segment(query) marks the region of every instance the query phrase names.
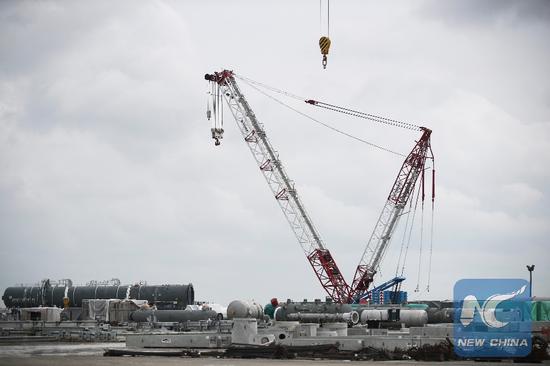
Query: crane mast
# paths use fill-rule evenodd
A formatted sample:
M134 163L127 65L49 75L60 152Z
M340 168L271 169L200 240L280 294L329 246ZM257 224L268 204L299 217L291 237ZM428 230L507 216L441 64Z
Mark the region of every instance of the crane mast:
M374 276L387 249L394 231L406 205L413 194L414 188L419 176L421 177L422 190L422 199L424 199L424 177L425 163L429 153L433 159L430 138L432 130L423 127L419 127L423 133L413 149L406 158L398 174L372 234L359 262L355 273L350 292L350 302L356 301L366 293L369 286L372 282ZM432 186L432 200L434 191Z
M320 237L296 191L293 181L289 178L281 162L277 153L271 144L262 125L256 117L237 84L232 71L224 70L223 71L205 75L205 79L213 83L217 83L242 135L267 183L320 282L327 293L334 301L342 303L346 302L350 299L349 287L330 252L325 246Z

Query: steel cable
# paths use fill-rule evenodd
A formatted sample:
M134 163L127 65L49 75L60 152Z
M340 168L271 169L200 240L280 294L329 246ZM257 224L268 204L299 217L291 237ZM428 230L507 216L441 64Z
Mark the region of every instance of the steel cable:
M316 123L321 125L333 131L360 142L370 146L390 153L402 157L406 157L406 155L397 152L383 147L367 141L363 139L350 134L346 132L336 128L328 124L318 120L297 109L266 93L249 82L243 78L239 78L242 80L255 90L267 97L289 109Z

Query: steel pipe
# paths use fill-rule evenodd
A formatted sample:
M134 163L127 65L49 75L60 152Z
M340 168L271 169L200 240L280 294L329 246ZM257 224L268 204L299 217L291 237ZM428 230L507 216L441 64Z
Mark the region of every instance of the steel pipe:
M217 312L212 310L139 310L129 313L129 321L140 322L184 322L188 321L213 320L219 319Z

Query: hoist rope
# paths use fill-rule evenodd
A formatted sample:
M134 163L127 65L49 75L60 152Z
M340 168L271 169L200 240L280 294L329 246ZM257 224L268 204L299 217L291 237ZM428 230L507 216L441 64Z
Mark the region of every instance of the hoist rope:
M327 37L331 36L330 35L330 0L327 0ZM323 5L322 7L323 0L319 0L319 31L321 35L322 33L322 11Z
M430 290L431 273L432 265L433 244L434 230L434 222L435 200L435 186L434 188L435 182L435 163L433 160L432 173L432 196L431 213L430 236L429 260L428 271L427 285L426 290L428 293Z
M322 33L322 0L319 0L319 33Z
M211 114L210 101L212 97L211 96L211 88L209 84L209 87L207 91L207 97L206 104L207 110L206 108L207 119L210 120L211 118Z
M327 37L330 37L330 0L327 0Z
M220 108L220 128L224 129L223 128L224 118L224 108L223 97L222 93L219 92L219 88L218 86L219 101L220 105L219 110Z
M420 240L419 257L418 274L417 281L417 285L415 291L415 292L419 292L420 290L421 271L422 261L423 241L423 234L424 214L424 201L422 201L421 206L421 214L420 235Z
M401 276L403 276L405 268L406 260L408 253L412 236L412 231L413 229L416 216L417 208L418 203L420 195L420 187L419 185L418 191L416 195L415 205L414 207L412 219L409 231L408 239L405 251L401 273ZM412 199L411 201L411 208L412 206Z
M409 200L409 210L407 213L406 221L401 242L400 252L396 268L395 276L397 277L399 272L399 269L401 265L401 260L402 258L405 245L407 230L408 232L408 227L412 209L412 205L413 199Z
M251 87L260 93L276 102L281 105L299 114L308 119L333 131L350 138L370 146L402 157L407 157L405 155L383 147L367 141L363 139L336 128L330 125L312 117L305 113L287 104L267 93L263 91L254 85L244 78L240 77L240 79L247 83Z
M217 99L216 84L214 83L212 83L212 88L213 108L214 120L213 122L214 128L217 128L217 121L218 117L217 108Z
M429 292L430 290L431 271L432 263L433 242L434 219L434 202L432 201L431 217L430 238L429 259L428 270L428 274L426 291Z

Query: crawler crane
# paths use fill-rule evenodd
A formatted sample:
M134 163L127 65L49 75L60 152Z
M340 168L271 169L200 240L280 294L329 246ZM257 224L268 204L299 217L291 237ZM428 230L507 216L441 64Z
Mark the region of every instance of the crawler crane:
M238 127L258 166L322 286L333 301L341 303L354 303L365 297L382 260L404 209L414 193L416 183L421 177L422 199L424 199L424 173L427 159L433 159L430 141L431 129L372 115L326 103L309 99L304 101L308 104L357 117L370 119L380 122L422 132L422 135L404 161L391 190L374 230L357 266L351 287L345 280L332 255L325 245L304 206L292 181L286 172L262 125L258 120L237 84L234 72L227 70L204 75L211 84L214 111L219 115L223 109L221 103L223 98L236 121ZM223 134L223 123L215 112L212 136L218 146ZM433 191L434 177L432 174L432 202L434 198ZM396 277L393 283L399 283L403 278ZM210 109L207 114L211 116Z

